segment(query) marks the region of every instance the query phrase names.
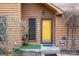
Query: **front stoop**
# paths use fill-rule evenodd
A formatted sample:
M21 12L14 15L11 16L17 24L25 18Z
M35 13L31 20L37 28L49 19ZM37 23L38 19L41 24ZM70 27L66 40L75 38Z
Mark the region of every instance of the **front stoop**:
M60 53L60 51L59 47L54 46L56 45L50 44L43 44L45 45L41 44L40 48L36 48L37 45L31 46L32 45L28 46L25 46L20 48L20 51L23 51L23 55L26 56L48 56L46 55L50 56L48 55L52 56L50 55L55 56L59 53Z

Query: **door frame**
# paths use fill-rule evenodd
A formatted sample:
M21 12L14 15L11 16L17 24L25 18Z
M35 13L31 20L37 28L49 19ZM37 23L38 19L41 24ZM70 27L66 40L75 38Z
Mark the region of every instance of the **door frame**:
M53 29L53 22L52 18L41 18L41 44L52 44L53 42L53 31L52 33ZM42 20L51 20L51 42L49 43L43 43L42 40Z

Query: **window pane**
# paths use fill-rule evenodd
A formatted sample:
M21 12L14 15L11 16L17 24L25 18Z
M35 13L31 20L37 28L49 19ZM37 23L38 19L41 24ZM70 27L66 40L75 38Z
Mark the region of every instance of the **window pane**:
M29 40L35 40L36 38L35 39L36 35L35 33L37 33L35 31L36 23L35 19L31 19L33 18L29 19Z

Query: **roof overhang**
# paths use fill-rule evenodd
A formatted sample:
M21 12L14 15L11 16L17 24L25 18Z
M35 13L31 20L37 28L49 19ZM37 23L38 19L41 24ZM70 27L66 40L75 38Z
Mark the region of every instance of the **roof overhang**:
M48 7L56 13L56 15L63 14L63 10L62 10L53 4L51 3L45 3L44 5L48 6Z

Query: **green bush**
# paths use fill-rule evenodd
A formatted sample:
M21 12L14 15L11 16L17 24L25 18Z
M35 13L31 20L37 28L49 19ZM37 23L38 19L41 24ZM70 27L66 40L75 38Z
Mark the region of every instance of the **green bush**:
M20 49L15 49L14 51L5 53L6 56L21 56L22 55L22 51L18 50Z

